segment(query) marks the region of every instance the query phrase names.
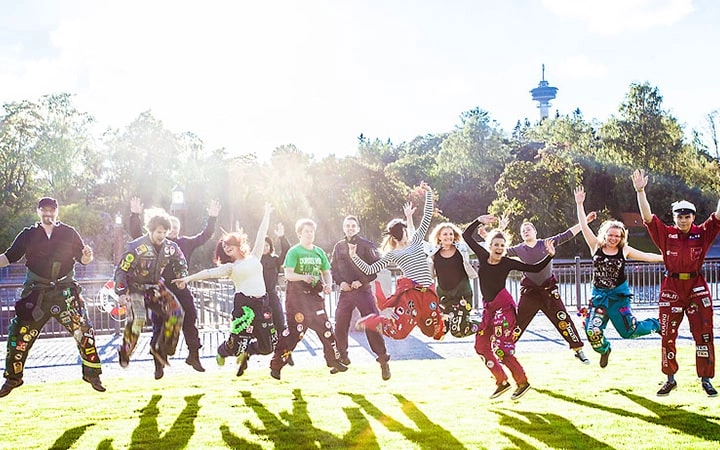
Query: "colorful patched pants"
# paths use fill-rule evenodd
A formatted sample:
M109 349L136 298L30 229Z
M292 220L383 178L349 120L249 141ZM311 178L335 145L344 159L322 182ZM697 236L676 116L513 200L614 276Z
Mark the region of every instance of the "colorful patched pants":
M437 288L437 294L439 298L439 303L443 316L446 334L449 331L452 336L460 338L475 334L479 330L480 322L471 319L470 314L472 310L472 303L473 295L469 280L465 279L457 286L453 289L448 291L443 290L439 285Z
M516 308L515 301L507 290L503 288L492 301L485 303L480 329L475 339L475 349L493 375L498 385L507 380L507 376L500 363L504 364L510 371L515 381L518 385L526 383L527 379L524 369L515 357L515 341L512 332L516 325Z
M580 335L559 294L556 280L554 275L539 287L526 277L522 279L517 315L517 324L513 333L517 342L539 310L542 311L553 324L557 330L566 341L571 349L581 348L584 344L581 340Z
M51 318L55 318L74 338L81 357L83 376L90 378L97 376L101 373L101 361L95 345L95 333L85 308L85 303L80 294L81 288L77 283L63 286L35 288L27 291L23 297L16 303L16 316L11 320L8 333L6 366L4 374L5 378L20 380L23 376L24 366L29 352L37 338L42 328Z
M229 338L218 347L218 354L223 357L239 356L243 353L267 355L273 352L278 341L278 337L274 324L267 295L263 297L249 297L237 292L234 297L233 318Z
M323 351L327 366L331 367L340 357L333 328L328 318L324 305L324 298L315 290L307 288L305 282L287 282L286 311L287 329L283 331L278 341L270 366L274 370L280 370L286 363L288 357L301 340L308 329L315 331L323 347Z
M603 333L609 320L623 339L635 338L660 331L659 320L652 318L638 321L633 314L630 302L631 295L628 283L624 283L612 289L604 289L593 287L592 296L584 326L590 344L597 353L604 354L610 350L611 346Z
M701 275L687 280L683 280L672 278L665 278L661 285L659 314L660 320L660 332L662 340L662 371L667 375L675 374L678 370L678 364L676 358L676 341L678 337L678 329L683 319L683 315L687 316L690 328L696 347L696 370L698 377L714 377L715 365L712 298L707 283Z

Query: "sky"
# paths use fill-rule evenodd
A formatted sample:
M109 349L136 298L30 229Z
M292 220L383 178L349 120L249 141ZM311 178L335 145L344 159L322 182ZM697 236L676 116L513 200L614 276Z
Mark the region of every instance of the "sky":
M76 108L95 116L98 128L122 129L148 109L172 132L194 132L209 149L224 147L233 155L251 153L267 157L278 145L295 144L301 151L321 156L356 154L358 135L401 143L422 135L449 132L460 123L459 114L479 106L509 134L519 119L539 120L539 111L529 92L540 83L544 63L546 80L559 90L549 113L569 114L578 107L587 120L605 121L615 114L633 82L647 82L660 89L664 108L689 129L705 130L707 113L720 108L720 59L717 54L720 37L720 3L714 0L371 0L163 1L0 0L0 103L39 99L43 94L72 92Z

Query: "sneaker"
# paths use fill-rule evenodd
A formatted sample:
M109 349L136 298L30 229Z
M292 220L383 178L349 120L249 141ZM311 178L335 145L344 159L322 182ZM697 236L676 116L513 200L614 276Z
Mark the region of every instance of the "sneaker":
M716 389L712 386L711 382L709 380L707 381L702 381L702 387L706 393L708 397L717 397L718 393Z
M225 362L225 357L221 356L220 354L216 354L216 357L215 357L217 365L220 366L224 366Z
M291 354L290 353L287 357L286 361L285 361L287 365L292 366L294 366L294 361Z
M576 351L574 357L581 361L582 363L587 365L590 364L590 361L586 356L582 350Z
M93 389L99 392L104 392L107 390L106 389L102 384L100 379L99 376L83 376L83 381L87 382L91 385Z
M0 397L4 397L8 395L14 388L21 386L25 382L21 379L14 379L8 378L0 389Z
M271 374L271 377L277 380L280 380L281 378L281 374L280 370L271 369L270 376Z
M123 348L118 349L118 358L120 366L124 368L128 367L129 363L129 357Z
M345 356L340 358L339 361L346 366L348 366L352 363L351 362L349 358L350 357Z
M527 383L520 384L514 392L511 397L512 400L516 400L523 396L530 388L530 384L526 382Z
M510 383L506 380L503 381L503 382L498 385L496 389L490 397L490 399L493 399L498 397L504 393L511 388L511 387Z
M610 353L611 353L611 349L608 349L607 353L601 354L599 365L601 368L605 368L608 365Z
M340 372L344 372L348 370L348 367L339 360L335 360L332 364L330 371L331 374L335 374Z
M667 380L663 385L657 392L657 396L658 396L662 397L670 395L668 394L677 387L677 383L675 381L671 381Z

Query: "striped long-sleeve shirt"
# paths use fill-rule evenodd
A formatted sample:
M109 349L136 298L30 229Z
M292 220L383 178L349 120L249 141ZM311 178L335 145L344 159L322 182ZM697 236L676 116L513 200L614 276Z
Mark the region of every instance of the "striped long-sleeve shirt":
M424 250L424 237L429 228L432 215L432 209L433 195L432 190L427 190L426 193L422 221L414 234L407 247L401 249L393 250L384 255L382 258L371 265L369 265L357 256L353 256L352 261L366 274L373 274L378 272L392 263L397 264L401 269L404 276L423 287L427 287L433 284L434 281L430 271L427 256Z

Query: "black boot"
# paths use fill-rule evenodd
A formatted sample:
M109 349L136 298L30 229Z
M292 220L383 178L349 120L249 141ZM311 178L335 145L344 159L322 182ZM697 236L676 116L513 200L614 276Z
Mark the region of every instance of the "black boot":
M201 364L199 356L199 349L191 349L188 356L185 361L188 365L192 366L196 371L200 372L204 372L205 370Z
M164 364L156 357L154 357L155 370L154 374L154 378L157 380L161 379L164 375Z

